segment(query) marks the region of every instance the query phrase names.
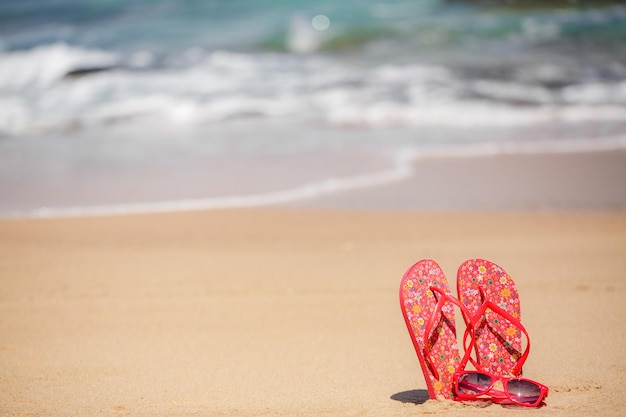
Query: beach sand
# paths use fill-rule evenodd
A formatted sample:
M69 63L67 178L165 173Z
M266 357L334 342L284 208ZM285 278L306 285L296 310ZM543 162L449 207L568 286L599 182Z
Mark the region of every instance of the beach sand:
M325 416L504 415L613 416L624 415L623 379L626 374L626 279L626 213L618 211L370 211L291 208L263 208L85 218L0 220L0 416ZM456 269L463 260L475 257L489 259L504 267L515 280L521 297L522 321L531 335L531 352L523 373L551 387L546 407L534 411L427 400L425 383L401 314L397 289L404 271L419 259L432 258L440 263L454 288Z

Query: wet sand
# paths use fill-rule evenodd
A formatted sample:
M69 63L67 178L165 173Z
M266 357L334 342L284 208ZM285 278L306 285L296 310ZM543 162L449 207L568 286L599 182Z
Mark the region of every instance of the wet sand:
M414 162L414 175L404 180L372 188L357 189L340 193L329 194L308 200L297 201L290 205L297 207L364 209L444 210L448 211L511 210L626 210L626 149L588 152L538 153L518 153L472 156L419 158Z

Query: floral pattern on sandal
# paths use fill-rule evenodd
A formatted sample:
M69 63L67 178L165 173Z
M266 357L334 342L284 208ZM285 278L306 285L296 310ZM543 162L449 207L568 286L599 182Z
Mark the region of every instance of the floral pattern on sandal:
M434 399L438 397L449 399L453 397L453 375L460 360L456 336L454 304L445 301L450 291L447 280L440 266L434 260L421 260L412 266L403 276L400 286L400 302L404 318L420 363L425 379L430 398Z
M457 289L458 299L467 308L469 316L473 318L487 299L494 304L510 315L512 319L521 322L521 313L519 296L514 281L501 267L489 261L481 259L472 259L465 262L459 267L457 275ZM522 356L522 333L519 326L491 309L486 309L482 317L476 321L474 340L478 364L484 370L498 376L506 376L512 374L521 375L521 367L517 364Z

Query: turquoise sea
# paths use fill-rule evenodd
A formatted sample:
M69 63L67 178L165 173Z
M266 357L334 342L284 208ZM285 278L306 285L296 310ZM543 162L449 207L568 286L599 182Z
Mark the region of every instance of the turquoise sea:
M287 203L360 187L373 187L411 176L414 159L430 155L471 155L504 152L539 152L626 148L626 3L615 1L511 1L239 0L0 0L0 215L61 215L249 206Z

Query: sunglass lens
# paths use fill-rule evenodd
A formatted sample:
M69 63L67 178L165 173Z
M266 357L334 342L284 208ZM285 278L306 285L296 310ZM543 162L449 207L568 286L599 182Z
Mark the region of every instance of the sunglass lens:
M470 395L479 395L485 393L489 388L493 379L488 375L482 373L476 372L469 372L471 373L466 373L460 376L458 380L458 384L459 394Z
M540 387L534 383L524 380L518 380L514 379L508 381L508 391L511 396L517 401L521 403L528 404L533 404L538 402L541 391Z

